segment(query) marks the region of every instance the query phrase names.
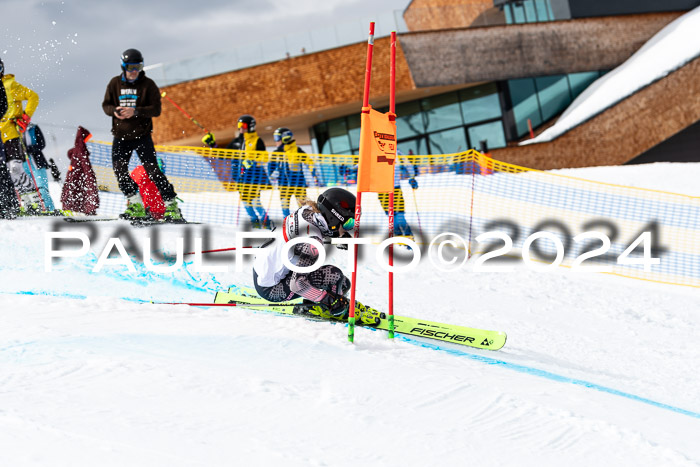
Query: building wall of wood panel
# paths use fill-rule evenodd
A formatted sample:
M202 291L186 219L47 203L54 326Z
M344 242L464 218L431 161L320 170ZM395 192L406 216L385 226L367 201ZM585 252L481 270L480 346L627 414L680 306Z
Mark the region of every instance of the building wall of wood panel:
M219 140L229 139L235 136L237 119L240 115L251 114L256 118L259 133L263 131L267 122L278 122L288 118L352 103L356 103L358 113L361 107L364 85L367 44L361 43L248 68L210 77L177 84L163 88L171 98L197 120L216 135ZM159 144L184 144L197 142L204 133L164 98L162 115L154 121L154 140ZM388 95L389 81L390 38L375 39L370 95L375 97ZM415 86L399 43L397 47L397 63L396 86L397 92L414 90Z
M628 98L568 132L551 142L493 150L492 155L495 159L522 166L544 170L549 169L577 167L619 165L627 162L700 120L700 69L700 57L664 78L650 85Z
M585 19L476 28L466 28L441 31L412 32L400 35L400 40L414 80L418 87L447 85L461 83L501 80L576 72L612 69L628 58L656 33L682 13L674 12Z
M410 31L434 30L466 27L473 24L478 17L493 7L493 0L413 0L404 12L403 17Z

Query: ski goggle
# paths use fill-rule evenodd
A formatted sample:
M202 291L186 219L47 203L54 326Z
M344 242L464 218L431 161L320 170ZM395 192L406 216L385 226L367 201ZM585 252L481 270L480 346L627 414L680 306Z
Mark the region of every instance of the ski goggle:
M353 229L355 224L355 222L354 218L348 218L342 225L342 226L344 230L349 231Z
M280 132L278 128L273 134L274 141L277 142L282 141L286 143L293 141L293 134L291 130L287 129L281 131Z
M248 128L248 124L244 122L238 122L238 127L239 129L243 129L247 130Z
M127 72L136 72L136 71L140 72L142 71L144 67L143 63L123 63L122 65L123 69Z

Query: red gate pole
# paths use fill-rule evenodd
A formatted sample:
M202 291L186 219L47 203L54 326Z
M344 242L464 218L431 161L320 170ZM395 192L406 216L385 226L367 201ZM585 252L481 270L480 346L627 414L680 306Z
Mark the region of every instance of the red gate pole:
M355 312L355 299L357 272L357 266L358 246L356 243L353 247L353 258L354 266L351 277L351 290L350 305L348 323L348 342L354 342ZM370 21L365 77L365 81L362 112L369 112L369 95L371 75L372 59L374 37L375 23ZM361 211L361 204L362 192L358 190L356 201L354 239L359 237Z
M390 56L390 119L395 120L395 77L396 71L395 67L396 57L396 31L391 31ZM394 315L393 310L394 298L393 294L394 290L393 272L389 270L388 277L388 317L389 323L388 338L394 338ZM389 224L389 236L391 239L394 235L394 207L394 188L389 195L389 214L388 218ZM389 265L392 269L394 262L394 246L392 242L389 246ZM398 150L397 145L397 139L396 139L395 150ZM394 171L397 169L394 165Z

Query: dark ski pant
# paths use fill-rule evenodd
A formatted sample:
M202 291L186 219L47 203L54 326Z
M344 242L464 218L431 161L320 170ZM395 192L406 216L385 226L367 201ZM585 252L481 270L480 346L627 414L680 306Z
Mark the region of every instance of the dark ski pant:
M38 189L34 181L26 171L24 165L26 158L26 152L23 144L19 138L15 138L4 142L4 148L7 168L15 190L20 194L31 192Z
M133 151L136 151L139 158L147 173L158 189L163 200L167 202L173 199L177 196L173 187L158 166L157 158L153 141L150 135L147 135L136 138L127 140L117 137L113 139L112 156L113 169L121 191L127 198L135 195L138 191L138 185L131 179L128 169L129 164Z
M4 162L0 161L0 219L5 218L11 218L15 217L19 210L19 204L16 192L8 171Z

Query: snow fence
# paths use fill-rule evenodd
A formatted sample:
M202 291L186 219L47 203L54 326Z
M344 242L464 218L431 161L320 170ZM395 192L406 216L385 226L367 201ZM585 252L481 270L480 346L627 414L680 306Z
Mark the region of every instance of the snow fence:
M401 156L396 168L395 201L398 221L402 212L425 256L435 255L437 243L449 239L453 242L443 249L443 256L457 258L454 267L468 267L459 261L476 255L493 258L480 264L488 269L506 269L527 256L532 267L561 266L605 269L608 273L658 282L700 287L700 198L665 192L603 183L501 163L473 150L456 154ZM241 230L251 228L251 220L245 208L246 204L263 208L274 222L281 223L283 203L293 210L297 207L296 199L305 196L313 199L329 186L339 186L355 192L358 156L310 154L313 164L293 164L282 169L302 171L308 188L275 176L275 163L284 163L283 155L276 153L244 153L232 150L173 146L155 146L164 163L164 171L180 197L183 214L189 220L206 223L230 225ZM101 205L99 214L114 214L124 211L124 200L111 167L111 143L92 142L88 144L100 191ZM388 235L388 222L382 201L376 193L363 194L361 232L378 243ZM130 164L131 172L139 163L135 153ZM408 182L414 176L419 187L413 190ZM645 243L649 249L644 259Z

